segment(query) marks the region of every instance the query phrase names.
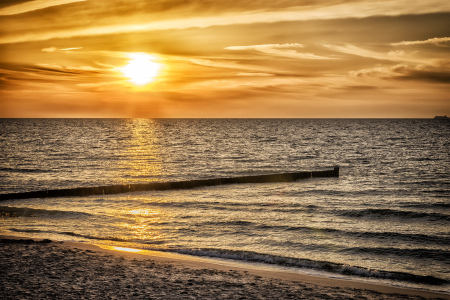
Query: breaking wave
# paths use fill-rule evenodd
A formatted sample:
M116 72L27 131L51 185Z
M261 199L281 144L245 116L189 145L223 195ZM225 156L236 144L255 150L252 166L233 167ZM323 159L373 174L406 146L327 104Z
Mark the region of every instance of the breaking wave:
M427 284L434 285L441 285L450 283L447 280L433 276L426 276L402 272L396 272L373 269L325 261L317 261L308 259L285 257L259 253L250 251L245 251L229 250L209 248L194 249L182 248L176 249L168 249L164 250L158 249L160 251L174 252L182 254L238 260L242 261L263 263L290 267L314 269L328 272L355 276L376 278Z
M361 254L362 253L379 255L386 256L386 255L391 256L393 255L403 257L411 257L418 260L423 259L427 259L431 258L439 261L444 264L446 263L450 263L450 251L447 251L435 249L422 249L424 248L416 249L392 248L393 247L383 248L374 247L376 248L366 247L355 247L351 248L347 248L340 251L345 252Z
M92 240L112 241L119 242L128 242L128 240L120 238L112 237L100 237L83 234L80 234L72 232L67 231L63 232L53 231L44 230L28 229L23 229L9 228L9 230L14 232L33 233L39 233L56 234L87 239Z
M432 221L450 221L450 215L443 214L439 213L435 213L419 212L398 210L388 209L365 209L361 210L353 210L341 211L340 215L348 217L363 218L367 217L370 218L390 218L413 219L426 219Z
M444 202L437 202L435 203L406 203L401 206L411 208L428 209L450 209L450 203ZM445 193L448 193L448 191L445 191Z
M92 216L88 213L72 211L50 210L42 209L36 209L24 207L18 207L0 206L0 217L44 217L59 218L57 217L66 218L76 218L86 216Z

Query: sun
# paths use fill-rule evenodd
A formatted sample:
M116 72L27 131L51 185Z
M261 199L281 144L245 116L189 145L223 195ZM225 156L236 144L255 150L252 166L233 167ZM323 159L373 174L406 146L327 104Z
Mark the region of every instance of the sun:
M120 69L124 76L130 79L130 81L137 85L144 85L154 81L155 77L157 76L161 66L159 63L152 61L156 58L150 55L142 53L135 53L130 56L132 58L126 66Z

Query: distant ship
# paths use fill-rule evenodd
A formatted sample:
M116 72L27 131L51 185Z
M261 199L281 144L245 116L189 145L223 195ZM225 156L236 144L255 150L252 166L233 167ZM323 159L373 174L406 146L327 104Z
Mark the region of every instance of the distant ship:
M435 116L434 119L443 120L447 120L450 118L446 116L448 115L443 115L445 116Z

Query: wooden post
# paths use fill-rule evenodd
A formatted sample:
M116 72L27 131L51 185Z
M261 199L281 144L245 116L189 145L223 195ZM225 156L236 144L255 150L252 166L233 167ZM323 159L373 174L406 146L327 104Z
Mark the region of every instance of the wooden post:
M334 176L339 177L339 166L335 166L334 169Z

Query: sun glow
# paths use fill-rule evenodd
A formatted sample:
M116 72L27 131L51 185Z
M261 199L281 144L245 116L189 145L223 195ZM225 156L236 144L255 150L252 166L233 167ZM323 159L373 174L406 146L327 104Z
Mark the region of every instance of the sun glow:
M141 53L135 53L131 55L132 60L124 67L120 69L124 76L130 79L130 81L137 85L144 85L149 83L153 81L158 74L161 66L159 63L152 61L156 59L153 56Z

